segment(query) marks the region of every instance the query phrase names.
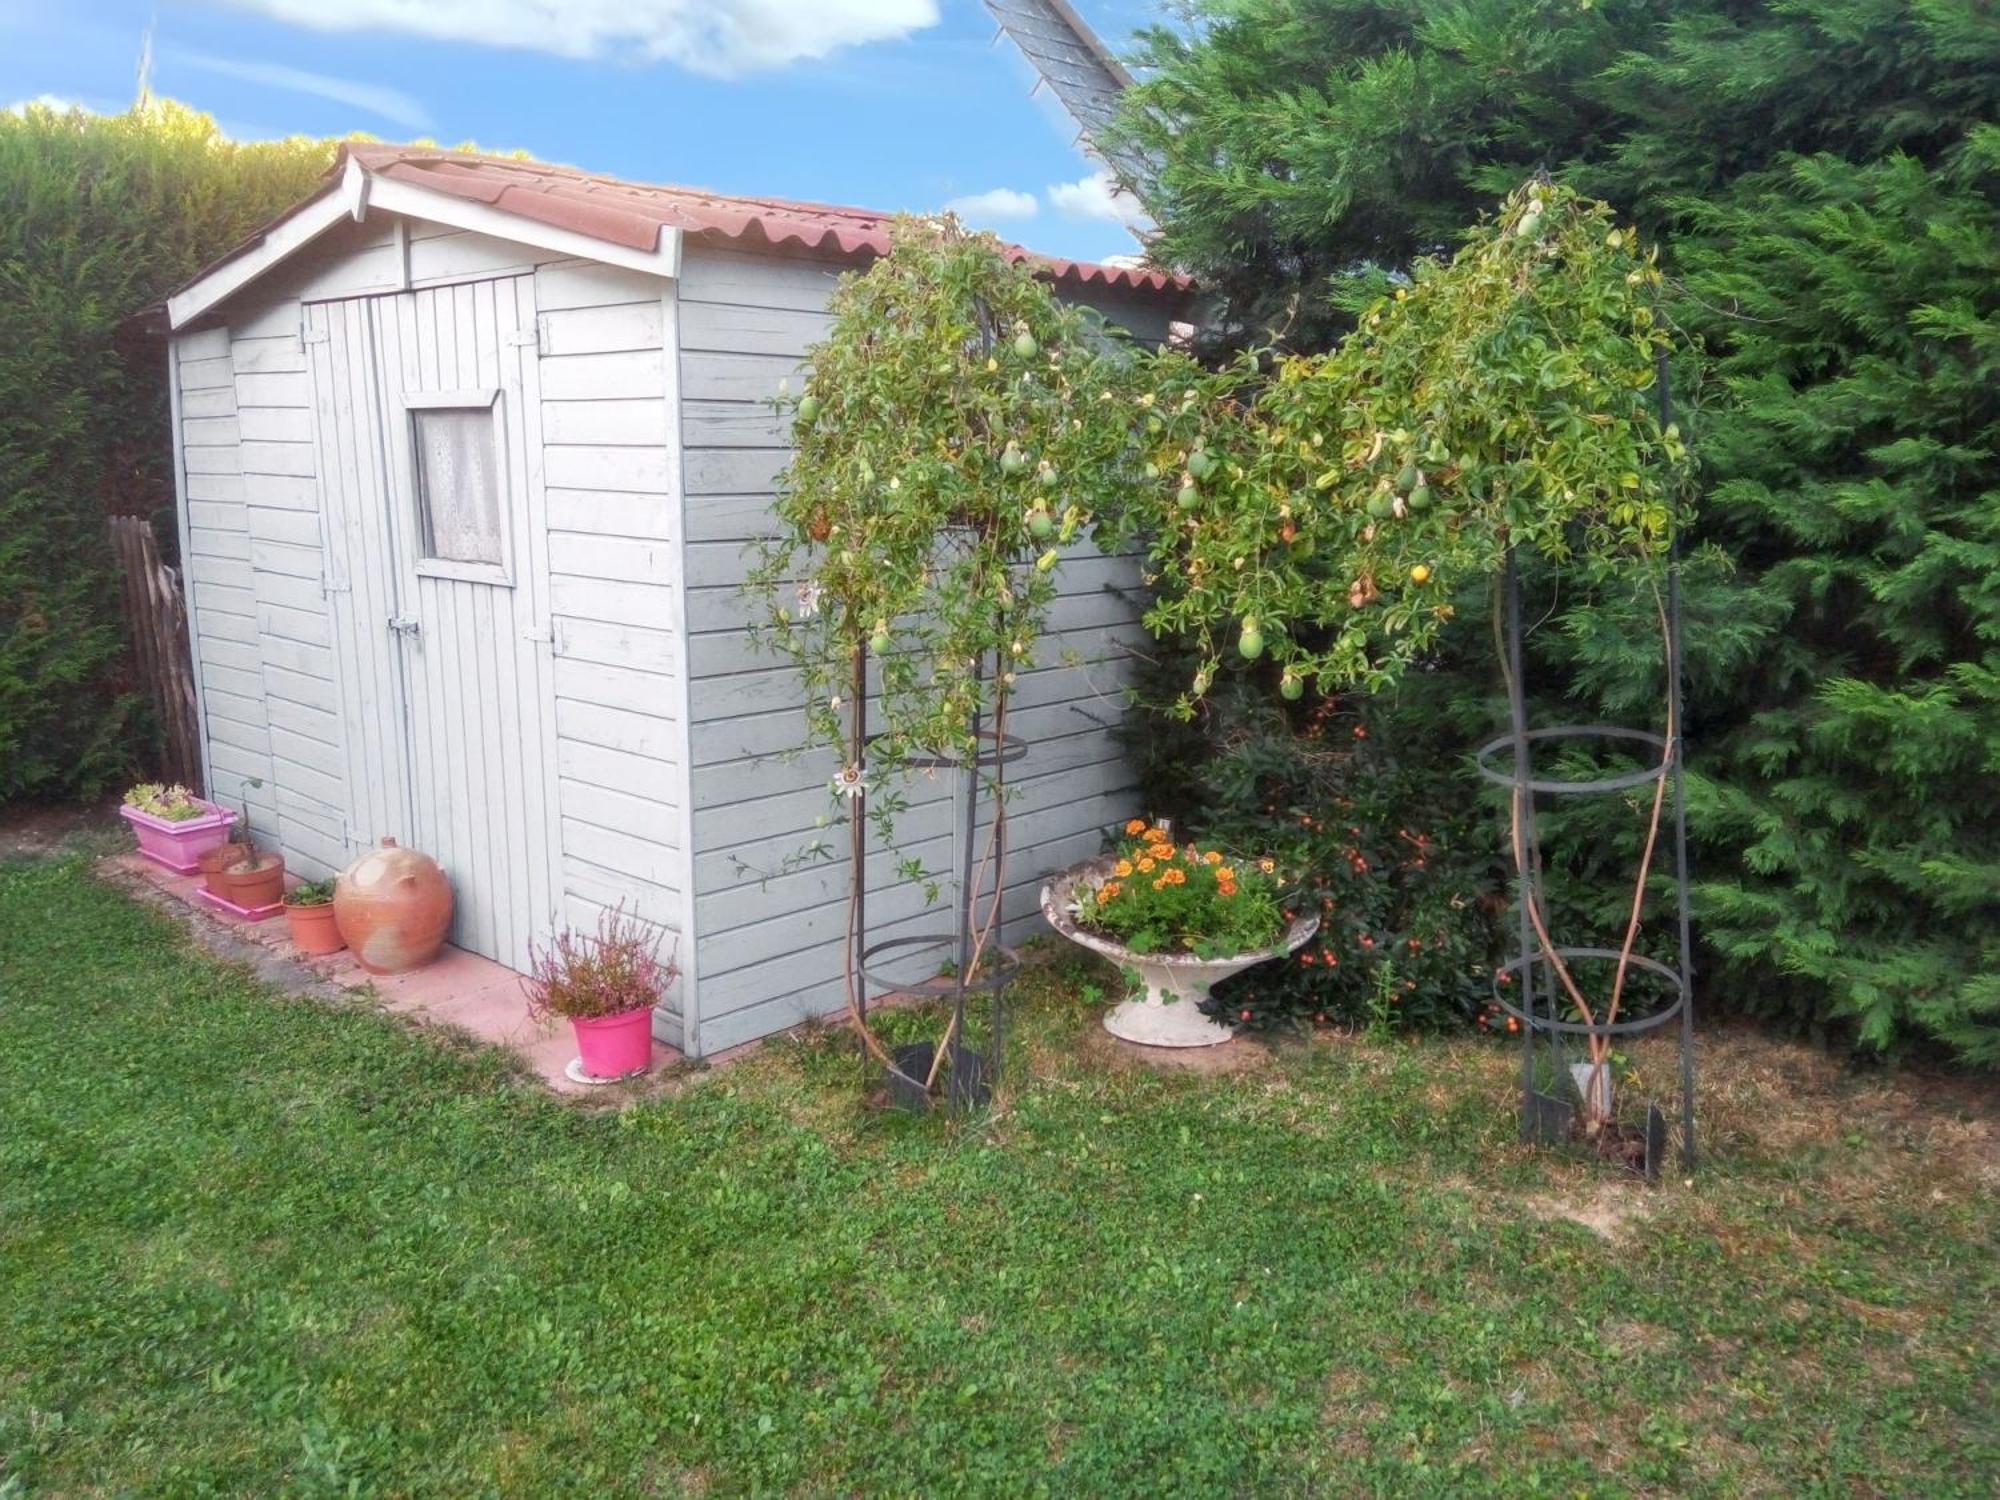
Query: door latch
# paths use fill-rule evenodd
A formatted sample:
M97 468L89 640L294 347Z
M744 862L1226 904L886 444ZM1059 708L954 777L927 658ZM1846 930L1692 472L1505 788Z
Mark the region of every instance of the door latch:
M411 637L418 635L421 630L421 622L415 617L390 617L387 623L390 630L400 635Z

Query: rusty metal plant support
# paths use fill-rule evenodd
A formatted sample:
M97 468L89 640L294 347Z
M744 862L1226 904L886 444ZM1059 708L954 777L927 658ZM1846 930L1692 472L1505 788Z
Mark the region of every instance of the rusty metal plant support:
M1004 890L1006 859L1004 768L1026 755L1026 741L985 726L977 709L970 724L972 742L981 748L973 759L940 755L906 758L911 769L958 772L964 779L952 928L868 942L865 832L857 833L850 844L853 887L849 939L857 1020L866 1032L870 999L894 995L952 999L951 1016L941 1045L925 1042L896 1047L882 1063L892 1105L920 1111L938 1104L932 1086L943 1080L942 1107L955 1116L989 1103L999 1082L1005 1042L1005 991L1020 968L1019 954L996 940L1003 921L997 909L992 917L993 937L981 947L977 913ZM935 953L938 962L926 976L914 980L889 974L888 967ZM865 674L856 673L856 742L868 745ZM971 1044L972 1006L983 996L989 1004L983 1048ZM982 801L991 807L991 855L983 858L977 849ZM856 829L865 829L866 790L855 799L851 813ZM861 1060L867 1066L870 1051L864 1041Z
M1523 1142L1550 1143L1568 1136L1575 1110L1563 1095L1542 1092L1540 1077L1566 1075L1560 1067L1537 1072L1538 1059L1560 1063L1565 1039L1590 1041L1644 1034L1677 1022L1679 1030L1680 1156L1686 1171L1695 1167L1693 1000L1684 760L1680 577L1677 549L1670 554L1664 611L1668 734L1606 724L1572 724L1531 728L1524 664L1521 588L1516 558L1509 552L1504 577L1504 650L1511 730L1480 747L1475 762L1486 781L1508 789L1519 814L1517 885L1518 953L1493 976L1494 1004L1519 1022L1522 1035L1520 1131ZM1552 950L1564 969L1581 963L1624 963L1664 983L1672 999L1644 1016L1565 1019L1562 988L1535 926L1534 913L1549 912L1535 810L1536 795L1565 796L1614 794L1664 780L1672 803L1670 831L1678 941L1676 965L1609 947L1555 945ZM1650 763L1616 775L1575 780L1535 775L1533 757L1537 745L1582 742L1623 745L1652 751ZM1657 1180L1665 1148L1665 1122L1657 1103L1648 1103L1644 1135L1644 1172L1649 1181ZM1663 359L1659 385L1662 425L1670 415ZM1497 765L1502 752L1510 753L1510 765Z

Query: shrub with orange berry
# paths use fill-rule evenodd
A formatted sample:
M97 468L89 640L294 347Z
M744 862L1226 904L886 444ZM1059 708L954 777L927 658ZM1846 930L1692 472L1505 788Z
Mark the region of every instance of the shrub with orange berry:
M1111 860L1109 876L1078 896L1077 919L1082 926L1111 938L1137 953L1186 953L1212 958L1267 950L1279 943L1289 921L1282 904L1282 879L1273 860L1238 859L1222 848L1192 843L1176 846L1170 828L1136 819L1128 822Z

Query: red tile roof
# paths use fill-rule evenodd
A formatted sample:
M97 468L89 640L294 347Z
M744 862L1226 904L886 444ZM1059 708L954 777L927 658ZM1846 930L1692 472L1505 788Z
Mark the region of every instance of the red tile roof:
M690 237L757 248L789 248L846 258L873 257L889 250L891 215L856 208L772 199L727 196L685 188L641 184L527 160L395 145L350 143L343 145L332 175L337 176L350 157L370 174L459 196L532 220L633 249L654 250L662 227L674 227ZM1189 278L1151 268L1112 266L1037 255L1013 245L1010 254L1045 266L1056 281L1182 295L1193 288Z

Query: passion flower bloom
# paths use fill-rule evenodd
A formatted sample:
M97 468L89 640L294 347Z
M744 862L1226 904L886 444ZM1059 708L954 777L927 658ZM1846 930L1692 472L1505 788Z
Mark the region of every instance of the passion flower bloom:
M796 614L801 621L815 617L819 610L823 591L816 582L809 580L799 583L795 594Z
M858 761L844 767L833 776L829 783L830 791L836 796L856 800L865 795L868 789L864 764Z

